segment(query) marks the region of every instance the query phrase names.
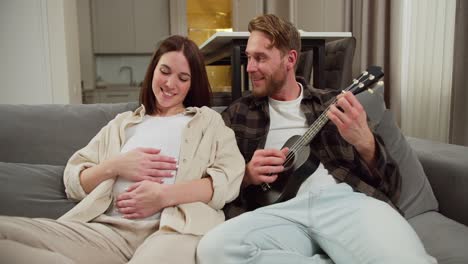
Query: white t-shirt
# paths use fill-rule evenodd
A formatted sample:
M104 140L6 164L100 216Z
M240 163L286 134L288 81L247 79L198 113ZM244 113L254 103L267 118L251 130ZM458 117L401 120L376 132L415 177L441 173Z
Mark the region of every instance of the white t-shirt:
M305 116L300 108L300 104L303 98L303 87L299 82L298 84L301 88L301 93L299 97L290 101L280 101L269 98L270 126L265 145L265 148L281 149L286 141L291 137L295 135L303 135L309 127ZM304 181L300 187L297 195L323 187L332 184L336 184L336 182L332 175L331 176L321 162L316 171Z
M121 150L122 154L140 147L161 149L160 154L173 157L177 159L179 156L182 134L183 130L192 117L182 114L166 117L157 117L145 115L141 123L134 126L129 127L125 129L126 140ZM120 194L124 192L130 186L135 183L120 177L118 177L113 187L113 195L114 199ZM122 214L118 212L118 208L113 204L106 213L109 216L121 217ZM164 184L173 184L175 181L175 175L174 177L164 178L163 180ZM154 215L140 220L159 219L160 213Z

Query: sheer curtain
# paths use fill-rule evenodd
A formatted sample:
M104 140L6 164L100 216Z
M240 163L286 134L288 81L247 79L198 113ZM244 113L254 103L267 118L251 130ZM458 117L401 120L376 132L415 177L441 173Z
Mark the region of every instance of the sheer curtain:
M401 118L401 130L406 135L435 140L448 143L449 135L452 88L453 55L454 49L454 33L456 0L403 0L402 5L403 18L402 27L400 76Z

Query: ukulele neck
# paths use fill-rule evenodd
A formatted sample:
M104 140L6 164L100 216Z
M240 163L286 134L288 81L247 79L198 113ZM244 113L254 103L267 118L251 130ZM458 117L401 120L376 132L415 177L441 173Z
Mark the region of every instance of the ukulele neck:
M300 139L303 144L304 145L308 145L310 142L317 134L329 120L327 113L331 105L335 104L338 101L335 97L325 110L313 123Z

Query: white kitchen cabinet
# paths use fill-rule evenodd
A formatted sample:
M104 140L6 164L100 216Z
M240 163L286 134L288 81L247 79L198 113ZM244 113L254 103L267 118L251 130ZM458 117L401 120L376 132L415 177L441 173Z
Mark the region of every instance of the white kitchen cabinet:
M170 30L169 17L169 0L92 0L91 4L94 53L101 54L146 54L153 53L157 41L169 35Z

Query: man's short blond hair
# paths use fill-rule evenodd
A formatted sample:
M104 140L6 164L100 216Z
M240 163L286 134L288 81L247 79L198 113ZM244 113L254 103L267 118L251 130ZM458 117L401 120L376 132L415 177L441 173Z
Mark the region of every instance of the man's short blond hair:
M280 50L283 55L287 53L291 50L295 50L300 54L301 46L300 35L296 27L290 22L284 20L273 14L263 14L265 15L258 16L254 18L249 22L248 27L248 32L257 31L262 32L267 35L271 42L271 47L274 47Z

